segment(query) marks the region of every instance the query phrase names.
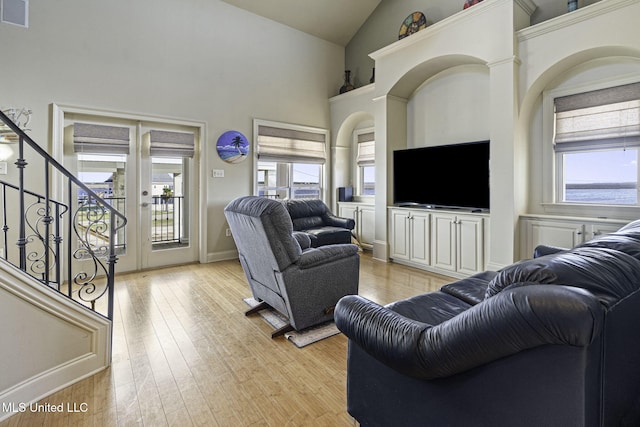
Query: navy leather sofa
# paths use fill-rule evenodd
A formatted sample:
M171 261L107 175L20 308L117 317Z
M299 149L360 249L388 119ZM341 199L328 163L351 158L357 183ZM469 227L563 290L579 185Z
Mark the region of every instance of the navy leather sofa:
M336 325L348 337L347 404L349 413L363 426L533 426L639 426L640 419L640 220L613 233L601 236L572 249L540 248L535 252L546 255L516 263L498 272L487 272L444 286L440 291L413 297L383 307L359 296L348 296L339 301L335 314Z
M350 218L344 218L336 216L332 213L323 201L318 199L293 199L282 201L290 215L293 225L294 231L303 232L309 235L312 248L333 244L347 244L351 243L351 231L355 226L355 221Z

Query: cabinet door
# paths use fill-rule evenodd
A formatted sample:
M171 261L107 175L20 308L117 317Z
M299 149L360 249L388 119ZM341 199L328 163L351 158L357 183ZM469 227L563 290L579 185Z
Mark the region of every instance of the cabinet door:
M357 226L357 209L358 209L356 205L351 205L339 204L339 211L338 216L345 218L355 219L356 223L356 228Z
M430 261L429 252L430 241L429 240L429 221L430 215L427 213L411 211L410 221L410 259L413 261L428 265Z
M456 267L456 262L455 221L456 217L454 215L442 214L433 214L431 221L431 266L447 270L455 271Z
M391 258L408 260L410 252L409 249L409 212L405 210L390 210L390 243L391 241L390 254Z
M366 245L370 247L372 246L375 238L375 207L366 206L359 208L359 238L361 244Z
M585 228L584 241L590 240L600 235L615 232L619 230L624 224L616 223L599 223L595 224L586 224Z
M465 217L458 216L456 223L457 263L456 267L458 272L470 275L477 273L484 270L483 247L484 240L483 237L484 227L483 218Z
M558 221L534 220L527 220L525 224L526 234L526 242L525 253L521 254L525 258L533 256L533 252L536 246L542 244L567 248L571 248L582 242L584 231L584 225L579 223Z

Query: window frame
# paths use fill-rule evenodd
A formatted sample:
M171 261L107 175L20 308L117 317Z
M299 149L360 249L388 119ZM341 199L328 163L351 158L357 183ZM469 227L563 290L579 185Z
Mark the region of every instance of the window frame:
M252 193L257 196L262 188L281 190L287 190L286 198L291 198L295 189L301 186L294 183L293 168L293 164L316 164L320 167L319 190L319 195L321 200L326 201L328 182L327 169L330 159L328 147L330 143L329 132L327 129L313 127L258 119L254 119L253 124L253 182L253 189ZM325 159L324 163L311 162L307 163L299 161L292 162L282 161L274 159L264 159L263 162L271 162L276 164L276 177L280 165L287 165L287 186L266 187L259 184L258 178L258 174L261 169L258 167L260 160L258 156L258 144L259 126L266 126L295 131L310 132L324 135L325 141Z
M375 163L365 166L358 165L358 147L360 135L371 133L374 133L375 127L368 127L366 128L357 129L353 131L352 153L352 163L355 169L354 174L356 178L356 196L361 199L365 200L369 199L373 200L375 197L376 183L374 178L374 194L364 194L364 171L365 167L370 166L374 167L374 175L375 177ZM375 143L375 134L374 136L374 145Z
M554 215L571 215L585 217L610 218L637 218L640 213L640 197L637 205L619 205L571 202L562 202L563 188L563 170L562 157L564 153L560 151L556 152L554 147L555 125L556 121L554 100L556 98L624 85L638 82L638 76L632 75L613 79L609 79L568 87L551 89L542 93L542 139L543 143L542 154L542 174L543 178L542 195L542 206L544 213ZM601 150L603 145L599 146L595 143L590 147L581 152Z

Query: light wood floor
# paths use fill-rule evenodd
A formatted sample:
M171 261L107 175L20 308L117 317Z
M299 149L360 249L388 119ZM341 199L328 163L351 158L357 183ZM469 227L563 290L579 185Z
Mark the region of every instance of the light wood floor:
M242 299L251 294L238 261L226 261L211 264L183 266L117 276L114 327L113 362L110 368L46 398L39 403L52 405L69 404L87 412L67 413L20 413L0 423L0 427L15 426L191 426L354 426L354 421L346 411L346 359L347 339L341 334L301 349L282 338L271 339L269 326L258 316L244 317L246 306ZM361 258L360 294L382 304L437 289L453 279L394 264L375 261L366 252Z

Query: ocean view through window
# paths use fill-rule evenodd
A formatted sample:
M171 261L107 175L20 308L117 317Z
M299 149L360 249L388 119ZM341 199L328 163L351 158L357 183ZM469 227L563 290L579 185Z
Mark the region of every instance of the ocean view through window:
M638 187L637 183L638 169L638 149L621 150L597 151L573 153L565 153L563 157L564 169L563 202L627 205L638 205Z

